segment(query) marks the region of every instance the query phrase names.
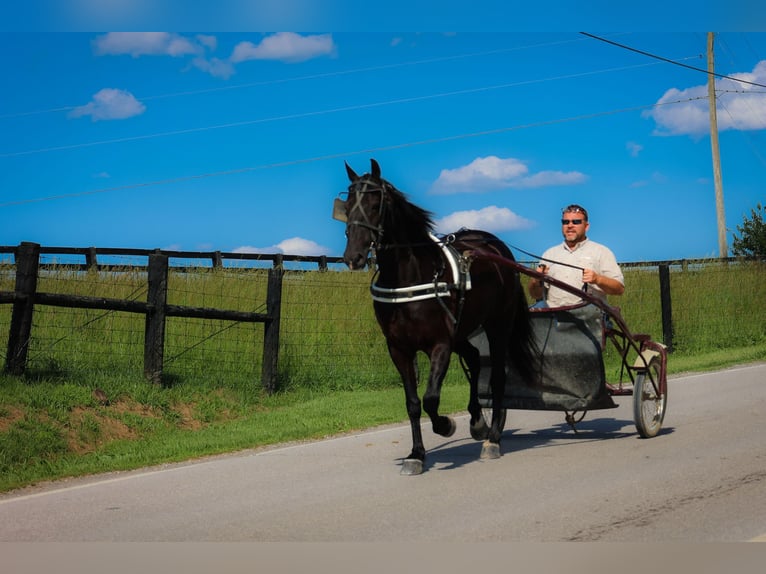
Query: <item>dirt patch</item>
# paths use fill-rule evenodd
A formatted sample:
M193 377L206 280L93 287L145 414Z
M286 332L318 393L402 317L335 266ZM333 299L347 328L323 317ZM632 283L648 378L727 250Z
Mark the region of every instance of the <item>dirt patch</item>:
M102 446L116 440L129 440L137 438L137 433L121 421L96 410L84 408L72 409L66 434L69 451L78 454L93 452Z
M196 418L193 405L185 404L177 405L177 411L179 412L181 419L179 425L181 428L189 430L200 430L204 425L200 420Z
M117 414L132 414L143 417L157 419L162 418L161 415L156 413L154 408L150 406L142 404L132 400L122 399L113 403L106 409L110 412L113 412Z
M24 413L22 410L15 407L2 407L2 411L0 413L0 432L5 432L16 422L24 417Z

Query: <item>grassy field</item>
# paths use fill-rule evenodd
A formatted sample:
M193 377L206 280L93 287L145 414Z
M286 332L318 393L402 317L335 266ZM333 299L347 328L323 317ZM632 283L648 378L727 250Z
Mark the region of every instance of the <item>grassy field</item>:
M368 289L370 274L328 271L287 273L284 286L280 352L280 389L268 396L260 388L262 329L257 325L177 319L168 322L166 387L148 384L142 376L143 316L127 314L37 307L28 371L24 377L0 376L0 492L61 477L128 469L289 441L312 439L406 419L403 394L371 310ZM671 374L766 360L766 268L760 264L713 264L695 269L674 269L671 274L674 326L674 350L668 363ZM267 272L224 270L171 274L170 303L252 311L263 310ZM145 277L138 271L91 275L65 270L40 277L40 291L143 299ZM654 340L662 340L657 270L627 269L627 293L618 301L631 330L653 334ZM442 403L446 413L464 411L467 400L467 385L455 360L445 384ZM619 360L609 352L605 359L608 379L618 372ZM0 331L6 332L10 319L10 305L0 306ZM0 271L0 290L12 290L10 274Z

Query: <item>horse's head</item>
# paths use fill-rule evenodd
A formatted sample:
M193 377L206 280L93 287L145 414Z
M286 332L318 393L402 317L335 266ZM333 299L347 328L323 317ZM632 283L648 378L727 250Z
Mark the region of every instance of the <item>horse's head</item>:
M380 176L380 167L375 160L371 158L371 172L359 177L346 162L346 168L350 183L346 197L336 198L332 217L346 223L346 234L347 242L343 257L345 262L350 269L362 269L366 264L368 255L371 249L381 240L383 233L383 208L385 204L385 195L388 184Z

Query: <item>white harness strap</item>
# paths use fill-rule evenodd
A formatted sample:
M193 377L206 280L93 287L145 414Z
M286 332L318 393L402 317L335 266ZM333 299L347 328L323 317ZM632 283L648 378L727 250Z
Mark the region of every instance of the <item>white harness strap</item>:
M461 276L461 266L458 260L459 256L455 250L450 248L446 242L429 233L430 238L439 246L450 267L454 283L441 282L435 281L431 283L395 288L385 288L372 284L370 288L372 300L385 303L399 303L419 301L427 299L451 296L452 290L457 287L466 291L471 289L470 273L467 269L463 270Z

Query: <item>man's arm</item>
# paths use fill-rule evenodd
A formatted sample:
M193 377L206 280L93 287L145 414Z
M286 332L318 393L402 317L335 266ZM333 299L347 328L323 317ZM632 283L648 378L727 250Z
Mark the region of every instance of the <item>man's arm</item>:
M609 295L622 295L624 292L624 286L620 281L597 273L591 269L585 269L583 272L583 281L588 284L592 284L597 286L605 293Z
M544 290L543 280L532 277L528 283L528 290L531 297L536 300L539 300L543 298ZM540 264L535 270L541 273L547 273L547 266Z

